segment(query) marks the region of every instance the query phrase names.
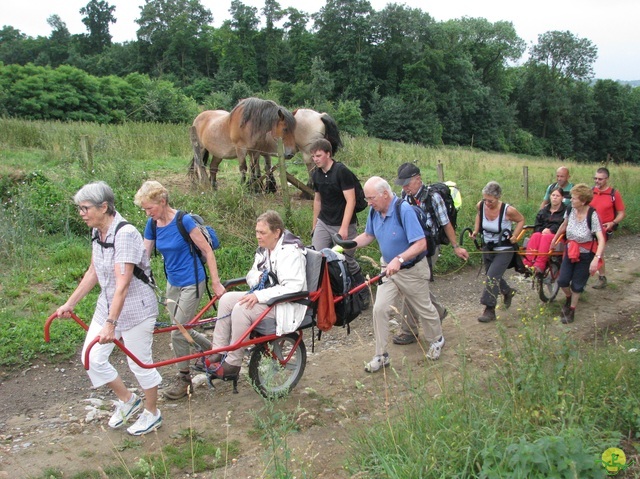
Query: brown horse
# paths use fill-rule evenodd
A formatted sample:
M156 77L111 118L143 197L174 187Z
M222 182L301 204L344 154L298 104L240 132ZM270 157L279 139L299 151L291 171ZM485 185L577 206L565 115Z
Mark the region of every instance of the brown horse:
M322 113L309 109L302 108L294 110L293 114L296 121L295 140L297 149L302 152L304 162L308 172L308 180L307 185L313 188L312 177L312 171L316 168L311 156L310 147L316 140L324 138L330 142L332 146L332 151L334 155L343 145L336 122L328 113ZM262 155L265 160L265 171L271 171L271 157L268 155ZM268 191L275 190L271 184L275 185L275 179L271 176L267 181L267 187ZM258 158L253 164L258 169L254 176L259 178L260 172Z
M246 180L246 154L251 156L252 182L259 176L259 156L277 155L277 139L282 137L285 158L292 158L296 151L295 138L296 120L289 111L273 102L256 98L248 98L240 101L230 113L223 110L205 111L199 114L193 122L199 143L203 147L202 160L205 166L211 155L210 178L213 187L217 187L217 174L220 162L224 159L238 158L243 184ZM191 166L195 165L195 153Z
M311 183L311 173L315 166L311 158L310 146L315 141L322 138L326 139L331 143L334 156L343 145L336 122L328 113L320 113L314 110L301 108L294 110L293 114L296 120L295 140L297 148L302 152L304 161L308 171L309 177L309 183Z

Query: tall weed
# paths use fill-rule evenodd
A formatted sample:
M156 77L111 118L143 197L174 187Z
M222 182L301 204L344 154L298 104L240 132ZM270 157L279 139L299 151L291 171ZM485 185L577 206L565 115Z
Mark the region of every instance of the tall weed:
M637 437L639 424L636 392L640 384L640 364L637 353L629 353L625 348L612 346L593 351L580 351L567 338L554 336L543 319L526 323L516 336L502 332L501 351L494 370L481 377L475 376L463 365L460 371L460 383L440 384L445 389L436 398L423 393L434 374L411 375L411 396L402 398L403 407L388 420L358 433L355 438L357 452L348 465L351 471L367 472L364 477L404 478L477 477L547 478L605 477L605 471L596 461L605 449L619 444L622 435Z

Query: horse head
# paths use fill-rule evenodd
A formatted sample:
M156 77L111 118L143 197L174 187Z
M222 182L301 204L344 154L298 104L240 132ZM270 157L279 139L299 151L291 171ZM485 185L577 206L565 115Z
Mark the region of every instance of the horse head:
M279 107L278 112L278 121L273 126L271 132L272 138L282 138L284 149L284 155L286 159L291 159L297 151L295 136L296 121L293 115L286 109L282 107Z

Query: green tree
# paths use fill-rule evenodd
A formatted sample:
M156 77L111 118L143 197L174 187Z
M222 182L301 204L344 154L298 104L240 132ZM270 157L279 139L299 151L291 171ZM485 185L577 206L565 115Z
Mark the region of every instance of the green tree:
M372 105L372 112L367 120L367 130L369 134L378 138L407 142L434 145L439 145L441 141L441 128L437 116L434 102L423 101L416 103L408 103L398 96L379 97L375 95Z
M258 71L258 64L256 50L257 28L260 22L257 16L257 8L248 6L244 4L239 0L232 0L229 12L231 15L230 26L235 38L233 43L227 46L227 52L225 57L222 61L223 65L232 65L239 73L240 79L252 88L259 88Z
M368 0L328 0L326 4L318 13L314 15L318 49L321 57L325 62L329 71L333 74L336 88L336 96L348 99L357 99L367 105L372 93L373 81L371 67L371 45L373 34L371 20L373 10Z
M49 45L47 50L46 57L41 57L39 63L42 64L47 64L55 67L67 62L69 55L69 49L71 42L71 36L65 22L63 22L59 16L54 14L47 18L47 22L52 28L52 32L49 38Z
M0 61L6 64L23 64L33 60L26 55L23 49L24 42L27 37L21 31L10 26L5 25L0 31Z
M539 35L537 44L532 47L530 53L530 63L546 65L554 78L564 78L578 80L587 80L593 78L593 65L597 58L597 48L589 39L577 37L569 31L552 31Z
M538 36L538 43L531 48L530 57L522 71L515 97L520 125L524 128L545 141L548 145L546 153L563 157L575 155L576 141L585 146L585 138L578 140L572 136L580 130L580 136L589 129L586 122L583 127L572 128L575 124L572 116L575 112L571 101L572 93L580 91L574 87L576 82L584 81L592 77L593 65L597 56L597 50L589 40L577 38L569 32L552 31Z
M109 25L117 22L114 13L117 7L109 5L106 0L90 0L88 4L80 9L79 13L84 16L82 20L86 27L89 33L83 42L85 47L84 53L93 54L100 53L112 43L112 37L109 31Z
M293 73L292 83L299 81L310 81L310 75L312 63L312 59L315 53L315 37L306 27L310 17L305 13L291 7L284 10L284 15L288 19L284 22L285 42L287 49L283 54L289 59L285 67L290 74Z
M146 4L141 9L141 15L136 21L139 26L137 34L142 59L145 63L145 71L157 76L170 73L185 83L196 74L203 61L201 56L203 52L198 45L203 41L208 41L206 26L213 21L212 13L202 5L199 0L146 0Z
M629 107L633 104L630 97L631 87L622 85L612 80L598 80L593 87L593 96L596 106L594 118L595 128L593 155L593 160L604 161L610 158L617 162L629 161L631 157L633 133L632 115Z
M282 29L276 27L276 23L282 19L284 13L279 3L275 0L265 0L265 4L262 11L265 21L265 28L256 35L256 51L258 66L259 85L266 86L271 79L287 79L286 70L286 61L283 57L284 44L283 43L283 37L284 33Z
M378 90L381 96L398 94L405 77L405 67L420 61L425 48L429 48L428 41L434 21L428 14L419 9L413 9L404 5L388 4L383 10L372 15L373 48L372 53L372 70Z

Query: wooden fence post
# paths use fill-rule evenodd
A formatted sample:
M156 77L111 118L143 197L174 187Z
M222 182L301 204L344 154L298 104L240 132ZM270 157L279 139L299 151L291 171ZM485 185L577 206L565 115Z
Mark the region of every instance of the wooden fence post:
M529 187L528 170L528 166L523 166L523 181L525 200L528 201L529 199Z
M190 136L192 147L194 152L189 169L189 174L192 178L194 180L201 182L205 181L207 177L206 169L202 160L202 148L199 141L195 127L191 126L190 129Z
M438 159L437 168L437 173L438 181L440 182L444 182L444 167L442 163Z
M93 156L92 143L88 135L83 135L80 137L80 141L81 151L84 170L90 173L93 169Z
M283 202L285 207L286 215L287 219L291 217L291 209L290 200L287 177L287 173L284 154L284 147L282 138L277 138L277 152L279 160L279 167L281 187Z

